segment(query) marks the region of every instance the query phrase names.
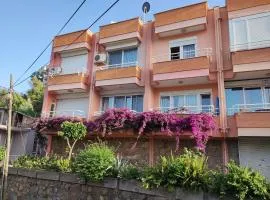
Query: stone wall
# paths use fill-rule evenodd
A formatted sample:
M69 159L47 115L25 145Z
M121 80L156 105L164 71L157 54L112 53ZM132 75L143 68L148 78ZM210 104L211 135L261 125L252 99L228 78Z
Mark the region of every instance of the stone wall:
M128 160L132 163L135 163L139 165L148 165L151 159L150 156L154 157L153 158L153 163L157 163L160 159L161 156L177 155L182 153L185 147L191 149L195 146L194 140L190 139L180 140L179 150L176 153L176 142L174 138L164 138L160 139L156 138L153 141L153 151L151 155L150 150L151 152L150 142L148 138L140 138L137 143L134 149L130 148L136 143L136 138L106 138L107 144L111 146L124 158ZM222 145L220 140L209 140L207 144L206 153L208 157L208 164L209 168L216 168L221 167L222 163ZM63 155L65 155L66 143L61 137L54 136L52 140L52 153ZM237 163L239 162L238 155L238 145L237 141L227 141L229 150L229 159L234 159ZM97 139L92 140L87 140L80 142L76 145L75 154L80 149L84 148L89 142L97 141Z
M172 192L161 189L157 190L144 190L137 181L133 180L128 181L124 180L108 179L101 183L86 182L73 174L66 174L54 172L40 171L33 171L21 169L10 168L8 179L8 199L11 200L81 200L171 200L175 199L180 200L218 200L215 196L207 194L201 192L197 193L184 191L179 188Z

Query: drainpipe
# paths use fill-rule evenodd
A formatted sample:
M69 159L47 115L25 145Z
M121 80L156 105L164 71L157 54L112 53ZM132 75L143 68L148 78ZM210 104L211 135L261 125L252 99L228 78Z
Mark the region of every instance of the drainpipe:
M215 32L216 55L217 73L218 93L220 105L220 113L219 120L220 126L219 128L222 135L222 156L224 167L228 162L228 149L226 139L227 129L228 131L227 124L227 120L225 96L224 76L223 55L221 27L221 23L222 19L220 15L220 8L215 6L214 11Z

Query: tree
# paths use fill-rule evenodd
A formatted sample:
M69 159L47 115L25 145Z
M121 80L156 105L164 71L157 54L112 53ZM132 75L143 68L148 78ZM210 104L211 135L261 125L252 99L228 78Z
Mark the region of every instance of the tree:
M13 106L12 106L14 111L17 111L22 113L26 115L33 116L35 115L32 104L31 103L29 99L20 94L16 92L14 92L13 99ZM7 103L8 97L8 91L4 89L0 91L0 107L5 108L7 108L8 102Z
M27 93L27 97L31 102L33 109L36 115L36 116L40 116L42 109L43 102L44 88L43 83L37 76L33 76L31 79L31 88Z
M75 122L70 122L66 121L61 124L61 131L58 132L58 135L64 138L67 142L68 147L69 149L68 160L70 161L74 147L77 142L78 141L82 139L86 136L87 130L86 126L83 123L79 122L73 123Z

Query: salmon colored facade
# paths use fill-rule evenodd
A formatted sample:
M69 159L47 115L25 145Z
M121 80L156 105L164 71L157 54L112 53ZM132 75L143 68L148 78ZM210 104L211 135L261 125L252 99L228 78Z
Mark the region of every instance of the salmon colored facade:
M225 7L219 7L209 8L207 2L195 4L155 14L153 21L145 22L138 18L128 20L101 26L99 32L81 31L58 36L54 39L47 88L45 92L43 110L44 116L52 116L71 115L91 119L98 116L108 108L121 107L129 108L138 112L156 110L163 112L175 110L181 114L187 114L207 112L215 115L219 127L216 132L212 134L211 139L220 141L222 152L222 162L227 163L230 158L230 141L241 141L241 137L270 137L270 28L270 0L227 0ZM246 161L245 157L239 156L240 163Z

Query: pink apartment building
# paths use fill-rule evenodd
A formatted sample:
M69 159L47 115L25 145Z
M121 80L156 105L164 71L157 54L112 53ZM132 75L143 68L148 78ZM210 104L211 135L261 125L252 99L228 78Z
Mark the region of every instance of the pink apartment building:
M225 7L208 8L207 1L155 14L153 21L143 23L139 17L111 24L101 26L98 33L92 33L88 30L84 30L66 34L55 37L52 50L49 74L46 86L43 109L43 115L48 117L67 116L73 116L91 119L96 117L109 108L128 108L137 112L156 110L163 112L173 111L185 114L205 112L215 114L216 119L219 129L212 135L207 147L207 153L209 157L209 165L224 164L233 159L241 164L256 168L270 178L270 0L227 0ZM136 160L144 159L146 163L153 164L162 155L170 152L174 149L173 140L167 137L143 138L137 149L137 153L127 151L135 137L125 137L120 134L107 139L114 144L121 142L120 149L128 158ZM53 131L46 131L49 139L48 151L61 152L61 144ZM189 138L183 138L181 145L186 146L193 145Z

